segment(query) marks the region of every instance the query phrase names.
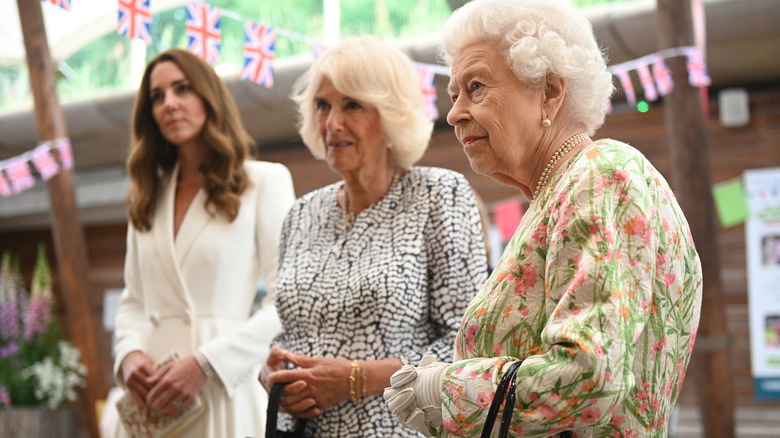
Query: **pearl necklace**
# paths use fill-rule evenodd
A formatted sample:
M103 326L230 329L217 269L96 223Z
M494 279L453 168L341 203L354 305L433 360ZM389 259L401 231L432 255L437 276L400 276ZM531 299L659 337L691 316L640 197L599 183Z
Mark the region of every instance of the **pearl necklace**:
M569 152L578 144L582 141L590 137L584 132L582 132L573 136L564 142L553 155L541 175L537 183L536 188L531 199L531 203L537 198L542 189L547 185L553 169L558 160Z
M350 210L350 202L343 183L338 193L338 197L341 198L342 214L343 219L345 223L349 229L353 228L354 224L356 220L356 214ZM387 191L389 192L392 188L400 179L400 174L398 170L396 170Z

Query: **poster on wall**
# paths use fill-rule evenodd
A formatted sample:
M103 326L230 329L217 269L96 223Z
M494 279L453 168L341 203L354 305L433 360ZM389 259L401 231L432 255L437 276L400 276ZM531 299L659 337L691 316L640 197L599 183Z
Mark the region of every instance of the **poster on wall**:
M746 171L743 176L746 199L749 211L749 217L746 223L746 239L750 333L751 367L755 385L755 397L761 399L780 399L780 167Z

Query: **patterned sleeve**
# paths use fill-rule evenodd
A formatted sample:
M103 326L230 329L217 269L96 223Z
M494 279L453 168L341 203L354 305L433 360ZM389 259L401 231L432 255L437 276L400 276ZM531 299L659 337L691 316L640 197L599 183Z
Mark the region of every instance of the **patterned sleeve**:
M430 322L440 336L423 351L407 351L407 356L411 364L418 364L424 354L434 354L439 360L448 361L452 360L453 343L464 313L471 300L487 279L488 268L481 222L473 191L464 176L454 172L445 172L438 180L430 182L431 187L430 200L433 204L430 211L430 217L425 228L425 238L428 264L427 268L428 300Z
M511 363L524 359L517 373L516 405L511 426L516 434L528 437L548 436L552 432L590 427L607 423L612 412L636 385L631 369L639 337L648 322L649 309L653 304L653 270L660 239L649 211L653 210L642 161L629 159L616 166L612 160L604 160L586 167L586 171L567 173L548 202L553 208L546 212L531 231L529 244L515 248L514 258L529 258L527 251L541 259L538 270L526 269L534 275L531 283L540 286L529 293L522 275L513 278L511 287L499 281L492 293L501 293L500 305L487 311L495 313L496 324L512 323L509 339L492 339L491 347L498 357L464 360L453 364L445 378L443 393L445 428L458 436L479 436L498 382ZM504 354L513 351L512 344L534 344L526 347L527 357L514 357ZM534 304L532 300L545 300L543 305ZM527 268L537 268L529 262ZM484 310L471 308L468 312Z
M278 261L279 268L281 268L290 240L296 220L300 213L303 201L302 199L298 199L288 211L282 223L281 231L279 240ZM285 331L283 330L277 334L271 342L271 346L281 347L285 349L289 348L285 340ZM274 296L274 301L276 297Z

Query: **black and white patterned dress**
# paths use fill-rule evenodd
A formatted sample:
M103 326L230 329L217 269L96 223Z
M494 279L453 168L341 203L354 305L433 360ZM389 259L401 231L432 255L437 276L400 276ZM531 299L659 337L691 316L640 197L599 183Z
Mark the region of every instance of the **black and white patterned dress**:
M450 170L427 167L414 167L380 200L358 214L352 230L347 227L337 204L337 195L341 182L318 189L297 200L287 216L283 227L280 252L281 264L275 291L275 301L285 331L274 343L299 354L316 357L374 360L396 357L416 365L424 354L433 354L442 361L451 361L454 339L468 304L486 280L488 271L479 215L471 187L462 175ZM400 426L379 395L364 398L361 405L347 402L332 406L308 421L307 433L319 437L396 437L417 436L416 432ZM289 416L283 419L280 424L289 426Z

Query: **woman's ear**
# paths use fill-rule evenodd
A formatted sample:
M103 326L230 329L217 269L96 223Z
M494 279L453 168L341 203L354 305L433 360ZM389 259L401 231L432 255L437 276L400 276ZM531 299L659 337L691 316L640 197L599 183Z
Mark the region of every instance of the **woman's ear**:
M542 105L543 113L548 119L553 120L556 118L557 114L561 107L563 102L566 90L566 79L561 77L548 75L542 97Z

